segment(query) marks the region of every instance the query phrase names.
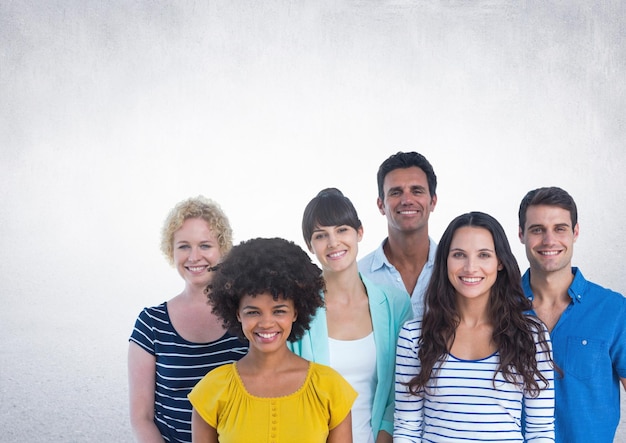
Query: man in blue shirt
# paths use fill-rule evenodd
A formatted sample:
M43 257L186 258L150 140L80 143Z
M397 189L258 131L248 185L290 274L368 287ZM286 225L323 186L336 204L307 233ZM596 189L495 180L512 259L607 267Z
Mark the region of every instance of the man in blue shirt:
M579 234L576 203L567 192L557 187L535 189L528 192L521 202L519 210L519 237L525 248L530 268L521 279L525 293L533 302L534 313L548 326L552 342L554 361L563 374L555 373L555 425L556 443L612 443L620 417L620 381L626 389L626 297L586 280L579 269L571 266L574 244Z
M387 217L388 235L376 250L359 260L358 265L360 273L376 284L399 288L409 294L415 318L423 315L423 296L430 279L437 245L428 233L428 223L430 214L435 208L437 201L436 189L437 179L431 164L424 156L416 152L398 152L385 160L380 166L377 174L378 194L377 203L380 213Z

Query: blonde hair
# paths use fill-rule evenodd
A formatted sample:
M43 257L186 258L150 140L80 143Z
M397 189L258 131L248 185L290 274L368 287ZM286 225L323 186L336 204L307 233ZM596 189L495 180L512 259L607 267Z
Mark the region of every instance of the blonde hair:
M200 218L207 222L210 228L216 235L221 254L224 255L232 249L232 230L228 219L220 207L215 201L201 195L193 198L189 198L178 203L169 213L164 222L161 233L161 250L172 266L174 262L173 253L173 241L174 233L181 227L185 220L192 218Z

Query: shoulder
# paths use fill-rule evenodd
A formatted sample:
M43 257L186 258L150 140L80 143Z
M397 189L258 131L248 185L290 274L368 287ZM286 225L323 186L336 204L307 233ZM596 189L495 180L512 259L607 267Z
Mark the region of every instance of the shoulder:
M422 319L411 319L413 320L406 321L401 328L400 335L406 338L417 338L421 335L421 331Z
M361 272L369 272L375 255L376 250L374 250L369 253L360 259L359 259L357 263L358 267Z
M362 258L358 260L358 267L362 272L369 273L382 265L382 258L384 255L383 246L387 239L386 237L379 245L379 246L370 252Z
M318 396L329 398L339 396L348 398L356 398L356 392L352 387L339 372L329 366L313 362L311 362L309 382L312 388L317 392Z
M599 284L586 279L578 268L572 268L574 279L570 288L574 295L584 294L584 297L592 297L595 302L601 302L609 304L613 308L622 307L622 308L626 306L626 297L622 294Z
M384 299L389 300L390 304L401 306L406 306L410 307L410 299L405 291L402 291L401 289L390 286L372 282L366 275L360 274L361 279L367 290L368 296L372 294Z
M209 371L195 386L192 391L196 391L196 394L205 392L208 390L217 394L220 392L227 390L229 386L230 386L237 381L237 377L234 363L229 363L217 367Z
M141 319L160 322L169 322L169 318L167 310L166 303L164 302L159 305L150 307L146 307L140 312L138 317Z

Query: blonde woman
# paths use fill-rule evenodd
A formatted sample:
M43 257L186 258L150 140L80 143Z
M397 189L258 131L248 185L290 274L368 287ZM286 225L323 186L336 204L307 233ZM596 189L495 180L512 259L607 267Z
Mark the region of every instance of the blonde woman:
M207 303L205 290L211 279L211 270L232 247L232 231L228 220L216 202L201 196L182 201L175 206L168 215L162 228L161 249L168 260L176 269L184 281L184 287L179 294L157 306L145 308L139 315L129 340L128 364L131 424L136 441L143 443L162 442L191 442L191 405L186 397L193 387L207 372L216 367L239 360L248 348L234 336L226 331Z

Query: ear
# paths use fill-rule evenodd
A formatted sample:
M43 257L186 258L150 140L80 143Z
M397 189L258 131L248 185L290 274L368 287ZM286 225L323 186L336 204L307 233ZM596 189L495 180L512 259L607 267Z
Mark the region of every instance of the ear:
M501 261L499 261L498 264L497 270L500 271L504 269L504 268Z
M579 234L579 223L577 223L574 227L573 231L573 235L574 235L573 241L576 242L577 239Z
M237 311L236 316L238 321L241 323L241 318L239 312L240 311Z
M382 215L385 215L384 205L384 201L378 197L377 200L377 204L379 211Z
M364 230L363 226L362 226L357 229L357 241L360 242L362 240L363 236Z
M521 227L518 227L518 235L519 239L522 244L525 244L524 237L524 235Z
M295 322L297 319L298 315L297 310L294 310L294 316L292 322L292 323L296 323Z

